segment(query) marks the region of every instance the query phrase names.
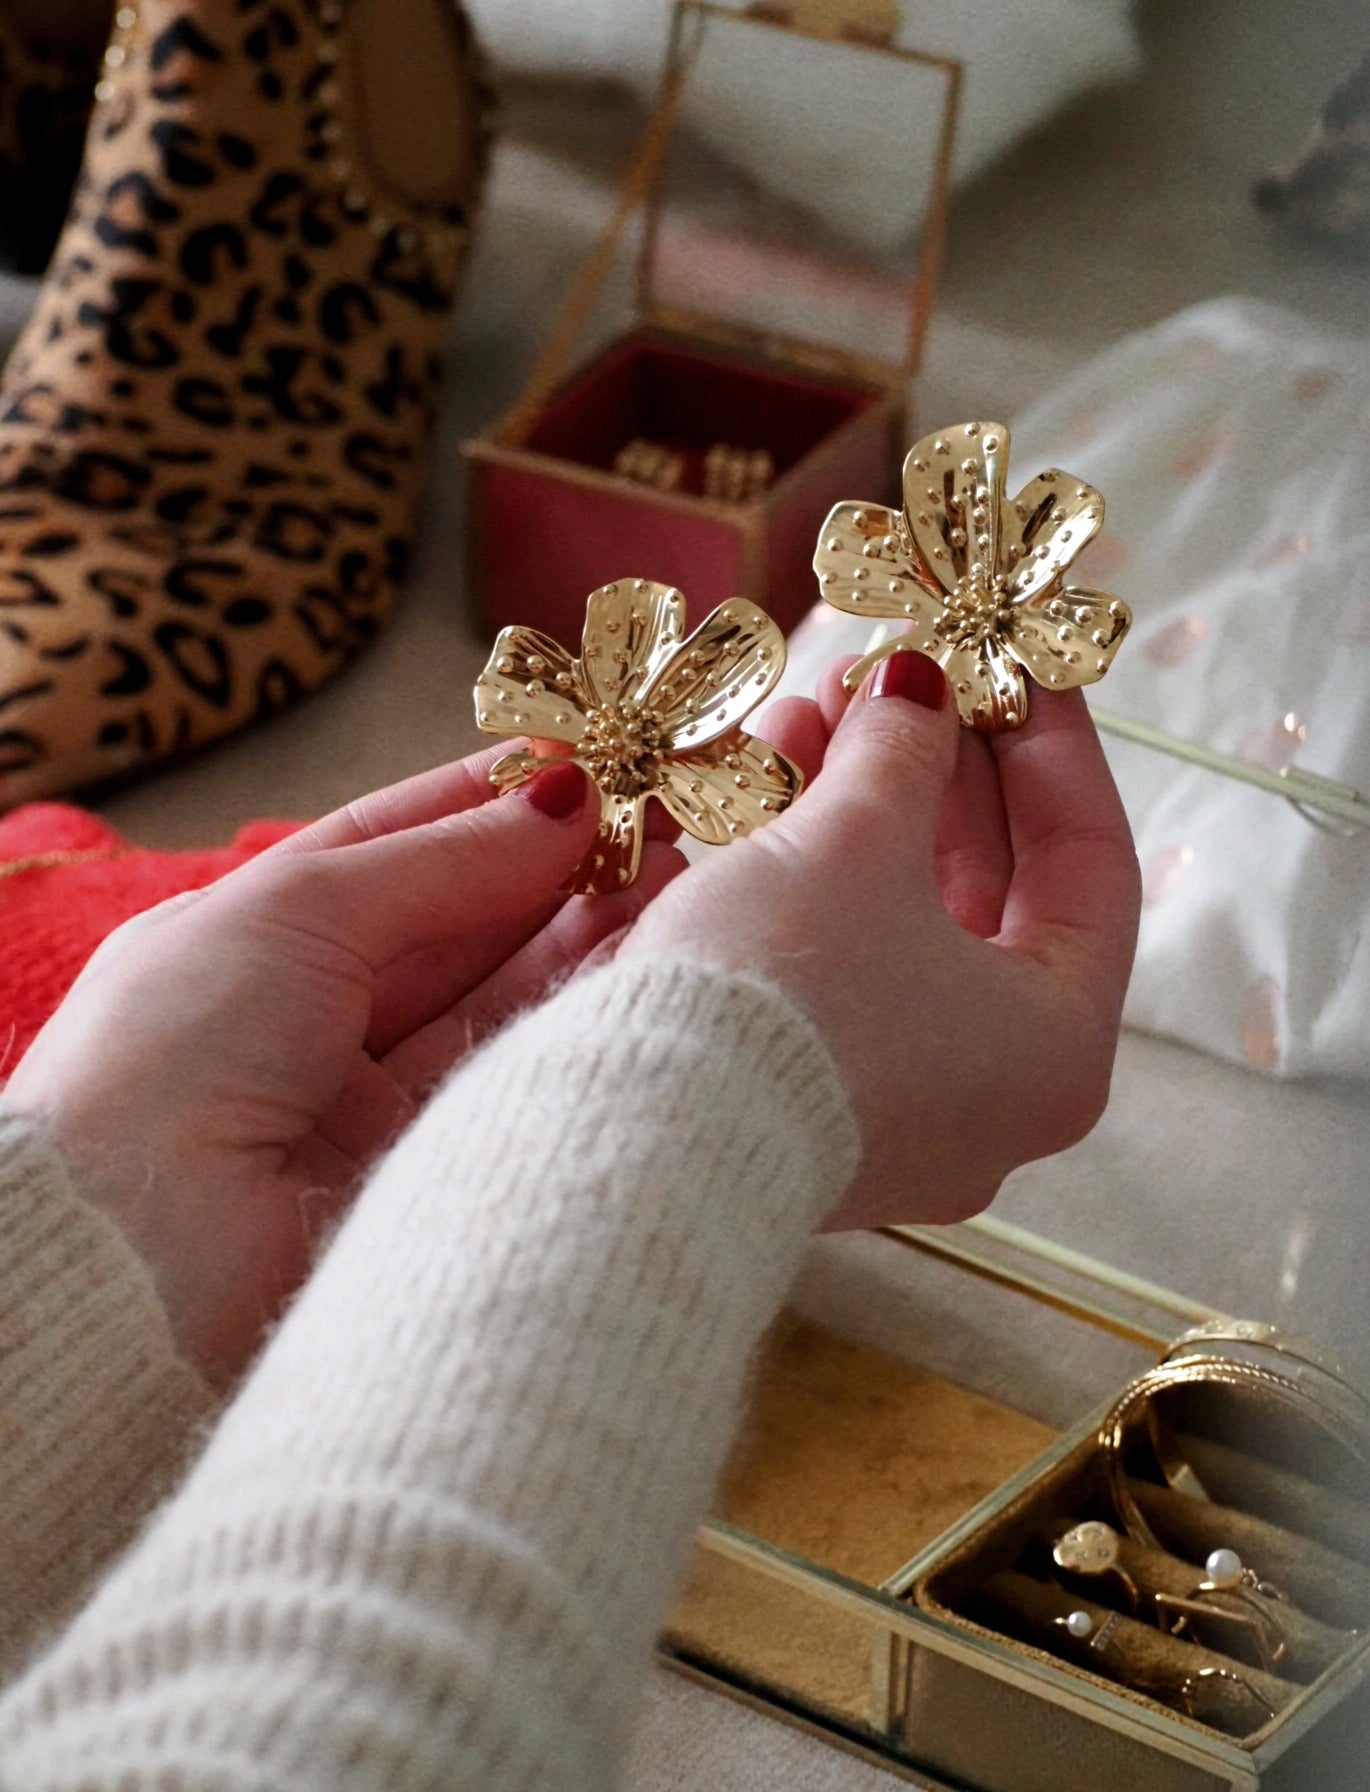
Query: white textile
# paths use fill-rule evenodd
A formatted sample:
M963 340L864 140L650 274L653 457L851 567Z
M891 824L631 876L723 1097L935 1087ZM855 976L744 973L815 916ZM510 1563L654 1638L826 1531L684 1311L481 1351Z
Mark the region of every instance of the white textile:
M697 133L769 190L813 212L840 233L873 250L895 249L920 221L919 183L934 164L942 77L888 58L787 41L773 32L729 25L711 26L708 55L692 79L683 115ZM1022 133L1086 87L1125 76L1138 67L1129 0L963 0L948 9L906 7L899 43L965 62L955 166L957 178L969 178ZM656 94L672 12L667 0L469 0L476 27L498 66L512 70L625 80L647 99ZM903 170L920 171L911 184Z
M1089 693L1094 705L1272 768L1291 763L1370 793L1370 343L1326 336L1295 316L1238 298L1200 305L1105 352L1011 425L1013 490L1051 464L1089 480L1106 495L1105 530L1076 565L1076 582L1110 589L1132 605L1135 626L1107 679ZM1109 752L1137 838L1147 900L1126 1017L1129 1024L1273 1074L1370 1076L1370 835L1347 841L1322 832L1281 800L1130 744L1110 741ZM833 653L863 648L869 625L827 613L796 632L786 690L806 690Z

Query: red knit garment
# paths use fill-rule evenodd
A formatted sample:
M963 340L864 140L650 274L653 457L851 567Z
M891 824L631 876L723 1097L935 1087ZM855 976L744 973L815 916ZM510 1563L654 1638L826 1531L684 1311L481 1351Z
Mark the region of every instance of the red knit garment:
M204 887L296 830L302 822L256 821L243 826L227 846L183 851L157 851L131 845L97 815L64 803L37 803L18 808L0 820L0 1079L8 1076L100 942L124 921L183 891ZM61 861L47 865L26 863L50 855L63 855Z

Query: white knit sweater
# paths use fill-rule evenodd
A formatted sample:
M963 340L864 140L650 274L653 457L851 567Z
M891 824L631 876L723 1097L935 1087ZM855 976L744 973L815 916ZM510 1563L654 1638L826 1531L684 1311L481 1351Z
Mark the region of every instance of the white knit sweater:
M579 980L505 1032L455 1075L381 1164L250 1376L199 1447L213 1414L207 1392L175 1354L147 1275L30 1129L13 1119L0 1126L0 1639L13 1677L0 1704L0 1789L223 1792L612 1788L656 1631L727 1448L751 1346L779 1303L807 1235L853 1174L859 1143L831 1058L807 1021L768 985L678 964L615 966ZM128 1542L197 1446L199 1457L136 1541Z

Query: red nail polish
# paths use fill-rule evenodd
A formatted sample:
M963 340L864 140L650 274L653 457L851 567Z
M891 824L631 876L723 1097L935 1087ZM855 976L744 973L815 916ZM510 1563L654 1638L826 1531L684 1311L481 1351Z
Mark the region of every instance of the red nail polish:
M902 649L892 653L877 666L871 676L868 691L869 698L899 697L938 712L945 706L951 690L941 667L933 659L916 650Z
M528 782L518 787L517 794L523 797L540 813L554 820L566 820L578 812L584 802L588 780L580 766L572 761L542 769Z

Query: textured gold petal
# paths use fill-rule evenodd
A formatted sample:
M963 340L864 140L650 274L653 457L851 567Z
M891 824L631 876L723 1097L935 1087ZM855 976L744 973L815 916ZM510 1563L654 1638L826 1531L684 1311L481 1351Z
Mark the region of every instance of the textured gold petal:
M641 794L633 796L603 794L599 832L591 849L565 886L573 894L606 894L630 885L638 876L642 845L642 817L646 798Z
M1083 588L1062 587L1043 591L1025 603L1015 605L1005 641L1008 650L1042 686L1054 689L1068 689L1095 682L1105 674L1131 622L1131 613L1122 601L1105 592Z
M1102 527L1104 500L1097 490L1067 473L1053 469L1036 476L1013 501L1003 503L1004 573L1012 600L1035 597L1060 581L1075 558Z
M581 657L585 680L596 707L609 703L633 703L670 657L685 632L685 602L678 589L643 579L624 578L600 587L588 598Z
M705 747L677 756L663 768L663 779L655 792L674 819L689 833L706 844L724 845L773 819L797 797L804 781L800 768L770 744L735 730Z
M485 732L497 734L522 734L576 744L585 730L586 697L577 662L554 640L530 628L520 626L503 629L475 686L476 724Z
M978 648L957 648L938 656L955 695L962 724L989 734L1020 725L1026 716L1026 685L1018 665L997 640L991 638Z
M488 774L490 781L501 794L517 788L545 768L565 763L565 759L554 757L542 757L526 752L516 752L505 755L495 762Z
M1000 549L1003 491L1010 444L1009 431L1000 423L971 421L925 437L910 450L904 465L905 518L915 552L938 586L950 592L976 565L988 576L997 568Z
M642 706L661 715L665 750L669 754L691 751L718 738L740 721L773 690L785 667L784 634L766 612L740 597L720 606L683 642L644 693Z
M833 508L820 533L813 563L823 600L840 611L877 618L898 618L926 628L941 608L940 587L918 560L903 516L884 506L846 501Z

